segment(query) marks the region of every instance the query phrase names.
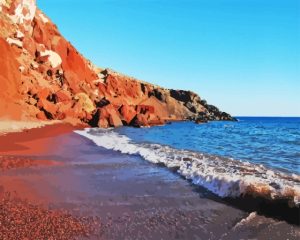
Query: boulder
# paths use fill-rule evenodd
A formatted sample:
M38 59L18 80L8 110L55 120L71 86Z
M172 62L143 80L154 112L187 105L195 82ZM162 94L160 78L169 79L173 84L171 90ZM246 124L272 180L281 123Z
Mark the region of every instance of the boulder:
M18 39L8 38L6 40L10 45L15 46L19 48L22 48L23 46L23 42Z
M45 114L48 119L54 119L56 118L56 114L58 110L58 107L54 104L50 102L47 100L43 99L39 99L37 105L37 106L40 110L44 111Z
M77 118L83 120L85 118L86 114L85 109L84 111L84 106L82 105L83 103L79 101L77 101L72 107L72 108L66 111L66 113L67 115L72 117L73 118Z
M71 101L72 97L69 91L63 90L61 90L55 93L55 97L57 102L67 103Z
M143 127L150 126L149 122L146 115L144 114L137 114L131 122L130 125L134 127Z
M56 68L61 65L62 61L62 60L59 54L51 50L47 50L40 52L40 58L44 58L43 57L48 60L52 68Z
M112 104L109 104L104 107L100 108L98 108L91 121L90 122L91 125L93 126L104 127L104 128L111 127L118 127L123 126L120 116L118 112Z
M75 100L77 100L81 105L83 110L87 112L87 113L91 113L92 112L96 109L92 101L87 94L81 92L81 93L76 94L75 96Z
M127 123L125 124L128 125L129 125L136 115L137 113L137 111L136 111L134 106L126 105L122 105L122 106L119 110L120 113L122 117L123 122Z
M109 118L109 122L110 126L114 127L118 127L123 126L123 124L119 116L116 111L112 112L111 111Z
M74 102L72 101L68 102L68 101L64 102L60 102L56 103L57 108L58 106L58 111L62 113L66 113L74 106Z
M48 88L44 88L40 90L39 90L37 94L37 98L41 100L44 100L48 98L48 97L51 93L49 89Z
M18 30L14 33L14 38L18 39L22 41L23 41L25 35L24 34L24 33Z

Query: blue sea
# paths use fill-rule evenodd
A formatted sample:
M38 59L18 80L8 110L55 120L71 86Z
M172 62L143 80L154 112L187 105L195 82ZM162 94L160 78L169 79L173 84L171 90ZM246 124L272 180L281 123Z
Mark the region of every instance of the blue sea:
M206 124L195 124L191 122L177 122L170 125L139 129L133 128L122 128L116 131L138 142L144 142L157 143L171 146L178 149L184 149L231 158L246 161L289 172L300 173L300 118L260 117L238 117L239 122L210 122Z
M75 132L90 139L99 146L128 155L136 155L148 161L168 168L176 172L185 178L221 197L237 197L244 195L258 196L270 200L276 199L285 200L291 205L300 206L300 118L254 117L238 117L238 122L219 121L202 124L196 124L192 122L175 122L162 126L147 128L136 128L124 127L116 129L103 129L95 128Z

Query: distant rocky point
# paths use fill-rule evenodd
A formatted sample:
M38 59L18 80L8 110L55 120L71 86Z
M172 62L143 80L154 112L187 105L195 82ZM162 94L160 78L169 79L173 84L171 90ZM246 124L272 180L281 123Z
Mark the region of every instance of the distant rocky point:
M191 120L200 123L215 120L235 120L235 118L213 106L208 104L196 94L190 91L166 89L118 73L108 69L102 69L95 66L81 55L59 32L57 28L45 14L37 8L35 0L0 0L0 118L19 120L28 120L37 119L44 120L51 119L63 120L75 124L84 123L94 127L118 127L123 125L136 127L158 125L171 121Z

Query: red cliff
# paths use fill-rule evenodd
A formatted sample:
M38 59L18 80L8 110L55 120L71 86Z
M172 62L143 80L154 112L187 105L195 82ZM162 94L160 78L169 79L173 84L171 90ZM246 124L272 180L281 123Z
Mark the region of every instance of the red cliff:
M96 67L79 53L59 32L57 28L48 17L37 8L35 0L0 0L0 7L0 113L0 117L15 119L35 119L48 120L57 119L77 123L86 123L92 126L107 127L115 127L124 125L137 126L146 126L163 124L167 121L188 120L203 122L210 120L234 120L229 114L220 111L215 107L208 104L193 92L166 89L120 74L108 69L101 69Z

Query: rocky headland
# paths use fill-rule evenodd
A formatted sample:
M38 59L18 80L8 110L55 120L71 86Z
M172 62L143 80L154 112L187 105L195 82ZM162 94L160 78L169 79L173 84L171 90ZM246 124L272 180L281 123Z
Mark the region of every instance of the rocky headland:
M190 120L199 123L214 120L236 120L228 114L209 104L195 93L188 91L167 89L123 75L109 69L103 69L95 66L77 51L74 46L61 35L57 27L42 11L37 8L35 0L0 0L0 7L0 99L0 118L25 121L38 120L61 120L75 124L87 124L93 127L117 127L125 125L138 127L142 126L161 125L168 121L175 121Z

